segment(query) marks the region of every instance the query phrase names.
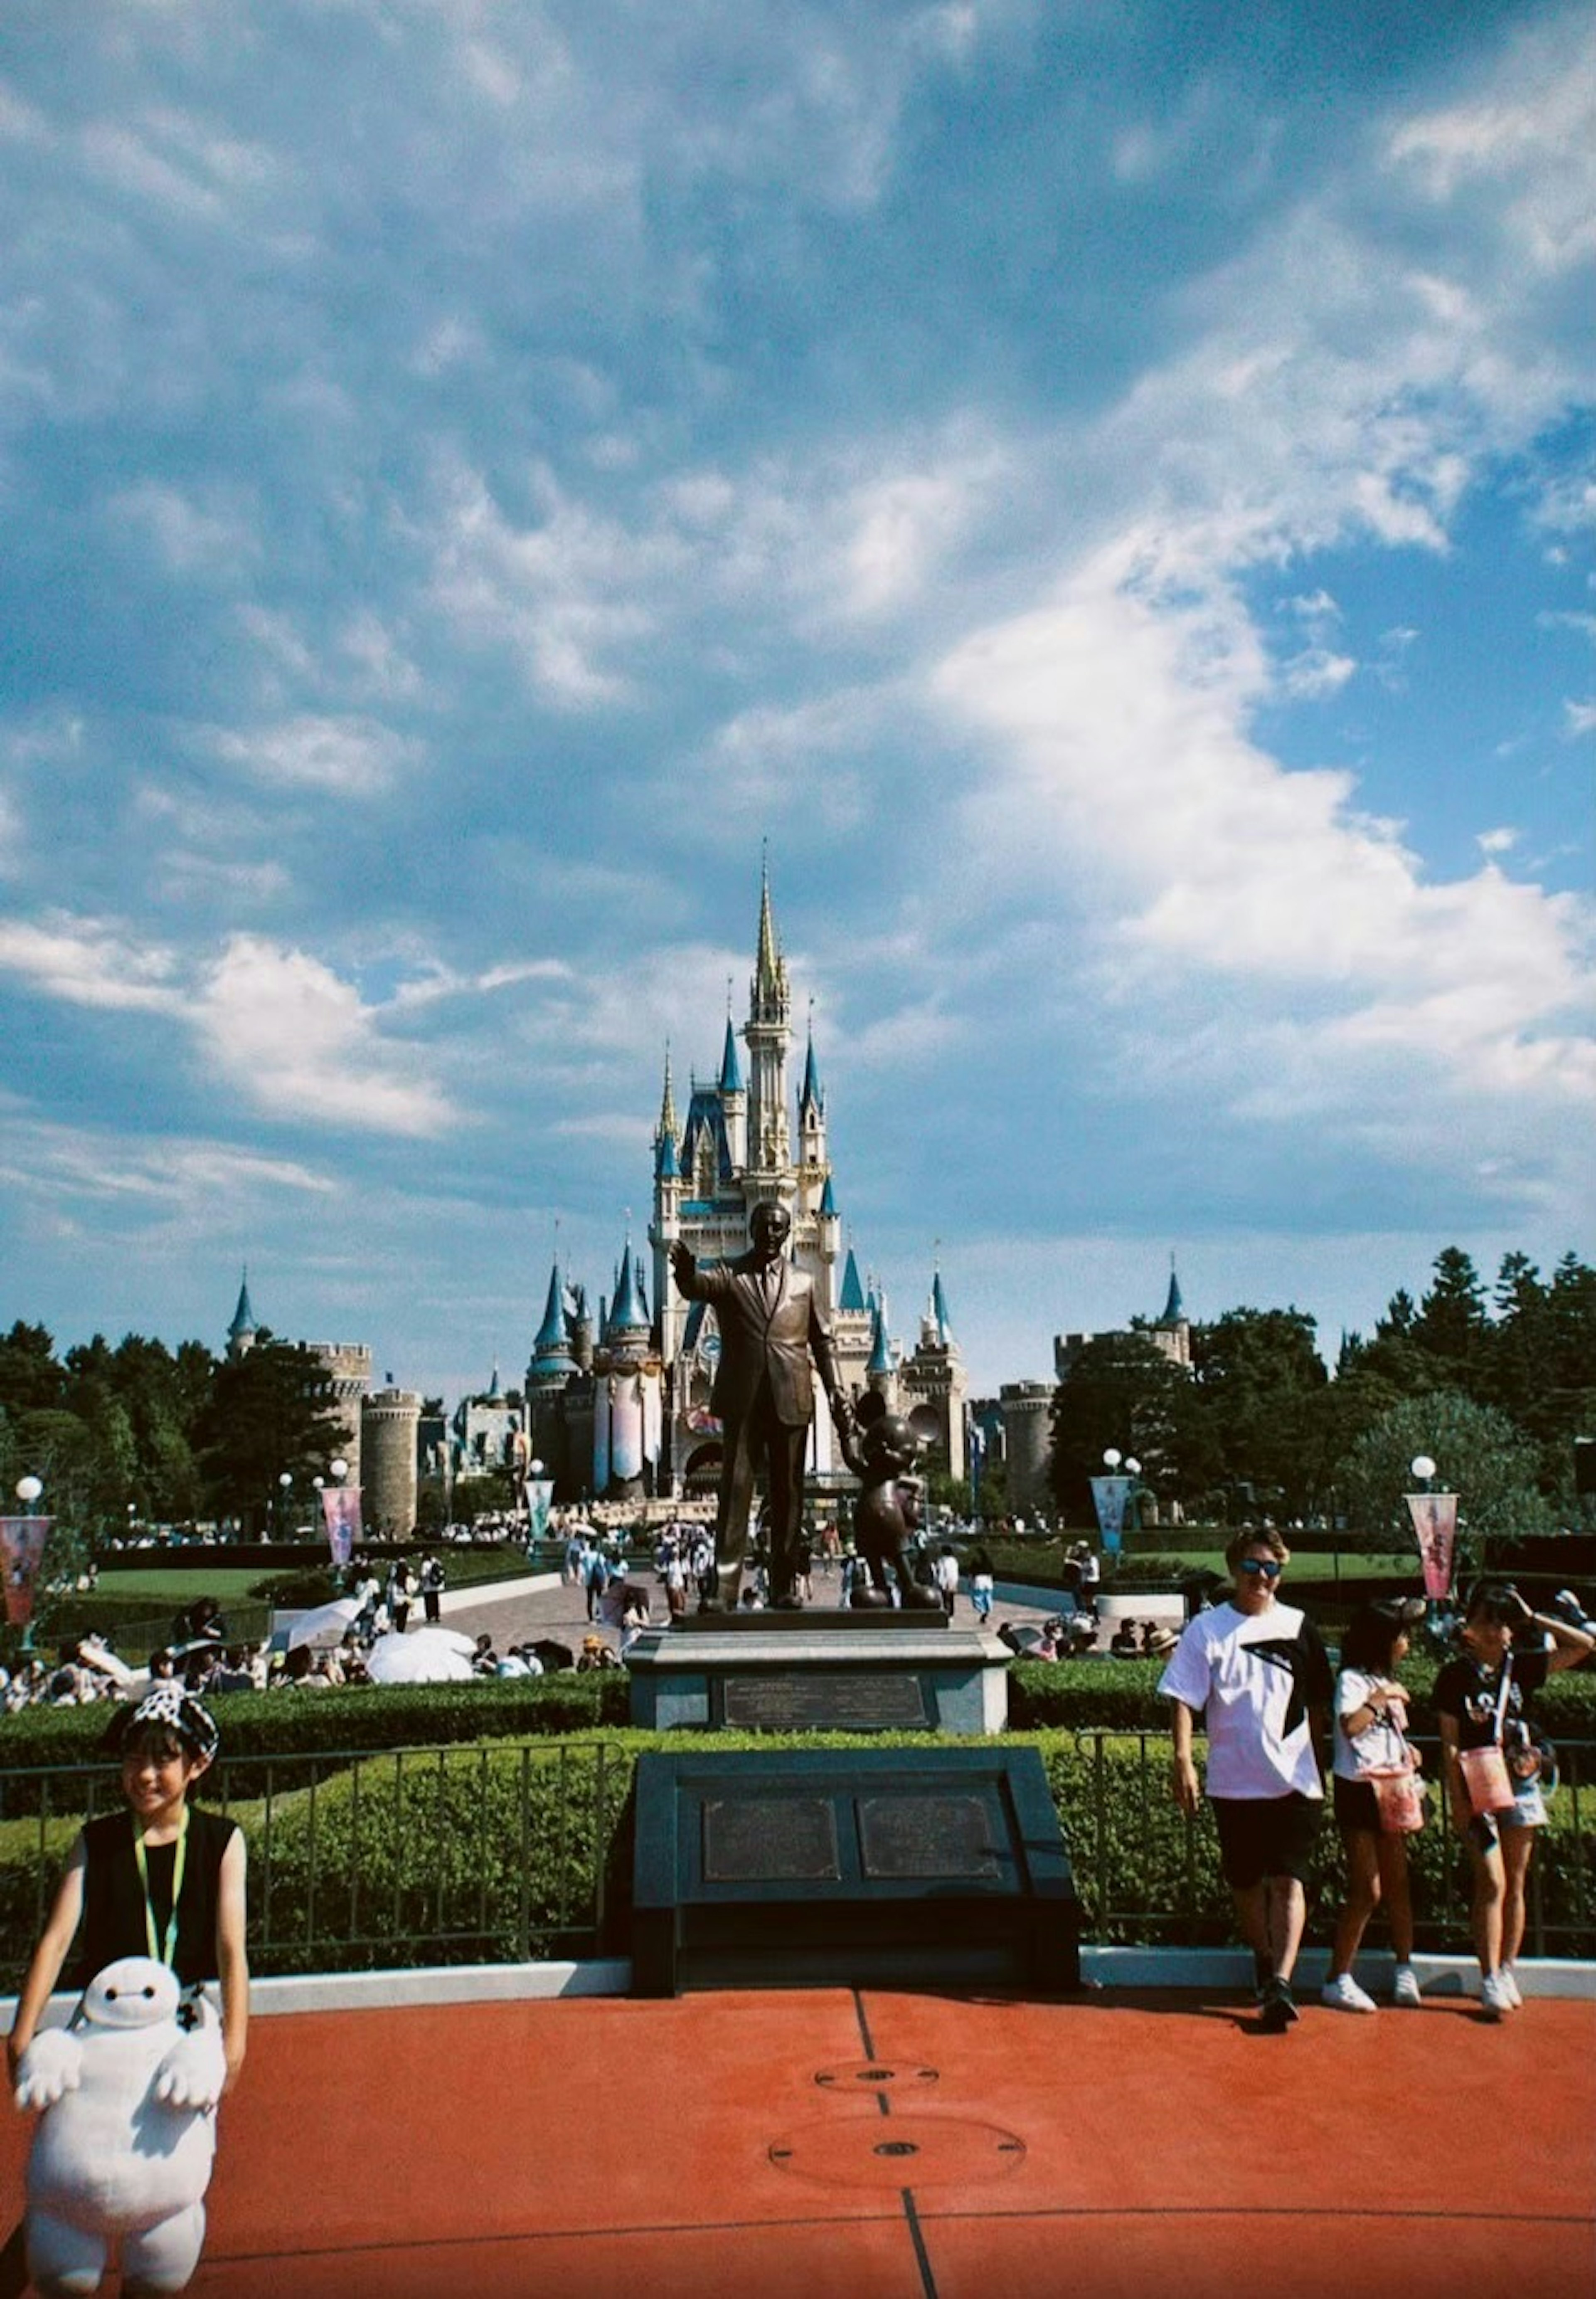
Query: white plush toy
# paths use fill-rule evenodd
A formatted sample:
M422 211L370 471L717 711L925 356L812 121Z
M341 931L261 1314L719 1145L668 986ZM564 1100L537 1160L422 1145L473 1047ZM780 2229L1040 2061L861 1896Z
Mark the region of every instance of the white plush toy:
M87 1987L75 2027L38 2032L19 2064L17 2105L44 2110L27 2164L29 2272L43 2299L97 2290L112 2242L120 2243L124 2282L153 2291L175 2292L186 2287L198 2262L206 2224L203 2202L215 2154L215 2109L226 2075L219 2022L202 1998L196 2026L178 2027L179 1985L169 1968L147 1957L126 1957L104 1968Z

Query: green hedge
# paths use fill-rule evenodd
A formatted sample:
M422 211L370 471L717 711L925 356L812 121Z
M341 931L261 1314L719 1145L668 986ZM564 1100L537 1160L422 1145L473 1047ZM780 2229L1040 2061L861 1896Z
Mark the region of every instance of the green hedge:
M1162 1730L1169 1724L1169 1701L1156 1690L1162 1664L1154 1658L1117 1660L1092 1656L1073 1662L1017 1660L1009 1665L1009 1728L1016 1730L1110 1728ZM1550 1737L1596 1738L1596 1672L1588 1666L1551 1678L1536 1697L1534 1713L1539 1724ZM1410 1722L1420 1735L1433 1735L1436 1728L1431 1697L1439 1664L1413 1655L1402 1664L1402 1676L1411 1696Z
M627 1676L623 1670L598 1672L561 1671L542 1677L401 1687L367 1686L221 1695L211 1703L220 1730L224 1756L247 1758L316 1754L327 1749L362 1752L400 1747L451 1744L482 1739L561 1735L585 1728L624 1725L628 1713ZM107 1704L87 1707L31 1707L0 1721L0 1774L14 1767L65 1766L95 1762L114 1710ZM12 1783L8 1810L19 1810Z
M438 1750L436 1760L324 1778L313 1799L277 1775L268 1862L255 1784L242 1772L230 1806L251 1838L252 1933L259 1971L350 1968L626 1950L626 1888L632 1844L627 1797L634 1754L662 1740L646 1733L605 1731L601 1777L596 1748L525 1752L489 1742ZM1207 1807L1189 1824L1168 1796L1167 1743L1110 1739L1081 1747L1068 1730L1025 1735L1040 1748L1082 1895L1086 1937L1092 1941L1230 1940L1236 1934ZM1590 1954L1596 1946L1596 1840L1573 1835L1571 1796L1563 1790L1536 1854L1533 1885L1555 1953ZM42 1896L76 1822L54 1822L43 1845L32 1821L0 1827L0 1921L13 1979L36 1928ZM1410 1848L1421 1945L1467 1948L1467 1863L1458 1839L1435 1818ZM1327 1814L1310 1880L1310 1939L1326 1940L1345 1888L1339 1838ZM934 1745L934 1736L763 1736L715 1734L715 1747ZM594 1924L600 1896L609 1913L607 1933ZM270 1936L262 1927L269 1875ZM1377 1920L1370 1945L1385 1942Z

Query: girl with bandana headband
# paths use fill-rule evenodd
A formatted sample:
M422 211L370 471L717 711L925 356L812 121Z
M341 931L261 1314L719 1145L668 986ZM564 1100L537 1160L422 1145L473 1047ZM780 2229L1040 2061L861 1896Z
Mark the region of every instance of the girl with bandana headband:
M83 1986L107 1964L127 1955L147 1955L170 1966L186 1991L219 1980L227 2090L236 2083L244 2058L248 2011L248 1971L245 1946L245 1842L236 1822L188 1804L189 1789L209 1767L219 1746L217 1726L203 1703L168 1681L114 1720L106 1740L120 1756L126 1809L89 1822L77 1838L22 1988L6 2051L12 2081L77 1938L76 1979Z

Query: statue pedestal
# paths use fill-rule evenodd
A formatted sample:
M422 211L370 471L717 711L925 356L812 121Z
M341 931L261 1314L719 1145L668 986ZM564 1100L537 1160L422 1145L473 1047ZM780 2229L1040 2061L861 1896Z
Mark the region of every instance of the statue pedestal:
M633 1993L669 1996L689 1988L802 1986L1001 1988L1055 1996L1078 1988L1080 1910L1039 1751L1013 1745L716 1752L713 1741L683 1754L644 1753L638 1762L633 1918Z
M771 1732L802 1730L929 1730L963 1737L1003 1732L1006 1722L1008 1651L994 1636L950 1624L939 1611L839 1610L811 1606L800 1612L765 1611L690 1616L641 1636L627 1653L633 1725L653 1730L724 1728Z

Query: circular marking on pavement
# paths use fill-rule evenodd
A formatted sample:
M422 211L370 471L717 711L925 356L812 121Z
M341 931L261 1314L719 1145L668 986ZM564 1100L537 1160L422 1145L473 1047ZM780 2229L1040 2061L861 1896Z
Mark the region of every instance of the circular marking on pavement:
M936 2085L939 2079L939 2071L933 2068L898 2069L876 2062L864 2062L817 2071L814 2079L817 2087L830 2090L860 2089L880 2093L890 2088L900 2091L906 2087L921 2089Z
M768 2161L778 2170L823 2185L894 2191L909 2185L915 2190L986 2184L1011 2176L1025 2162L1025 2143L1010 2130L973 2119L898 2112L884 2123L876 2113L837 2115L798 2127L769 2146Z

